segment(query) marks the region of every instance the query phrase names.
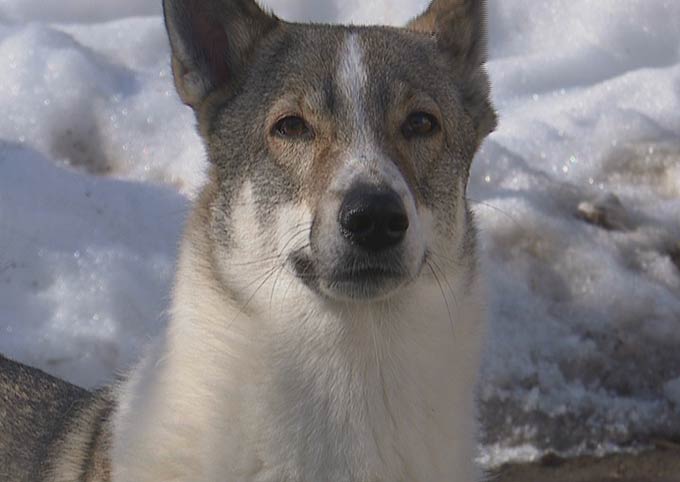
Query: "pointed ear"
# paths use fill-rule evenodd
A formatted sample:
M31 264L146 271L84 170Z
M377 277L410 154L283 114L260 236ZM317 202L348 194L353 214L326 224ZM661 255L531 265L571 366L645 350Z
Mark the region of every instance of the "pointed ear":
M496 127L496 115L489 99L490 91L488 77L484 67L487 55L487 23L486 0L433 0L427 10L407 24L406 28L413 31L433 35L440 49L450 60L451 64L460 76L462 93L466 108L475 123L479 142Z
M215 89L236 82L245 67L252 52L258 42L279 24L279 19L266 13L252 0L163 0L164 17L172 52L172 63L175 86L182 100L195 109L207 95Z
M411 21L406 27L411 30L435 35L439 46L453 57L457 62L461 62L470 67L482 65L486 60L487 37L486 18L486 0L433 0L428 9L422 14Z

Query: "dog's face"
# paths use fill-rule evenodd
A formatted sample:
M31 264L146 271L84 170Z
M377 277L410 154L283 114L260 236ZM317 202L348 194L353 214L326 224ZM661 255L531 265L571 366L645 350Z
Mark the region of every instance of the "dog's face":
M464 193L471 161L482 139L495 127L495 116L488 100L488 83L483 67L485 46L483 1L437 0L405 29L378 27L336 27L285 23L263 12L252 0L165 0L166 21L173 51L173 67L176 85L184 101L195 109L212 165L211 236L216 245L215 258L225 281L242 296L273 277L288 277L325 298L340 300L367 300L391 297L401 288L426 276L438 276L432 266L463 267L473 242L471 221L465 202Z

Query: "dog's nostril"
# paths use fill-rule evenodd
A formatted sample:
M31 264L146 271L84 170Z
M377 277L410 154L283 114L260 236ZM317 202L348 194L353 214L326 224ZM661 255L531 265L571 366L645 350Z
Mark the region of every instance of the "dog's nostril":
M345 229L356 235L369 235L375 226L373 218L367 213L359 211L354 211L349 213L348 212L348 217L344 224Z
M376 186L357 185L348 192L342 204L339 215L339 222L342 234L348 241L357 246L368 250L377 251L393 247L402 241L409 227L409 220L400 197L394 191Z
M403 235L407 231L409 226L409 222L408 218L405 214L397 213L392 215L388 221L387 226L388 233L393 236L398 236Z

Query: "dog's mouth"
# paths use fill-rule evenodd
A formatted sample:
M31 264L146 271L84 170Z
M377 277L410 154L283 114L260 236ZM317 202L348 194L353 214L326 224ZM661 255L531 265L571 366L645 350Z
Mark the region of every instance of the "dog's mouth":
M332 277L334 282L341 283L370 283L378 280L385 279L401 278L404 274L402 270L398 270L393 268L381 266L368 266L366 267L360 267L353 269L344 269L336 271Z
M415 277L409 271L397 257L386 257L382 259L363 259L359 257L346 256L327 266L314 260L312 253L298 251L291 254L289 258L294 271L298 278L311 289L322 296L337 300L352 301L367 301L384 299L389 297Z

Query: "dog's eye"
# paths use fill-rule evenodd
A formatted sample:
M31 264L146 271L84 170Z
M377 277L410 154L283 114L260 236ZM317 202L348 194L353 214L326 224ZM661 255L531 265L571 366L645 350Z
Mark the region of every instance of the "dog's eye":
M274 131L278 136L286 138L302 138L310 135L311 131L304 119L298 116L287 116L278 121L274 127Z
M439 125L435 117L430 114L423 112L415 112L410 114L402 126L402 134L408 139L416 137L424 137L433 134L438 129Z

